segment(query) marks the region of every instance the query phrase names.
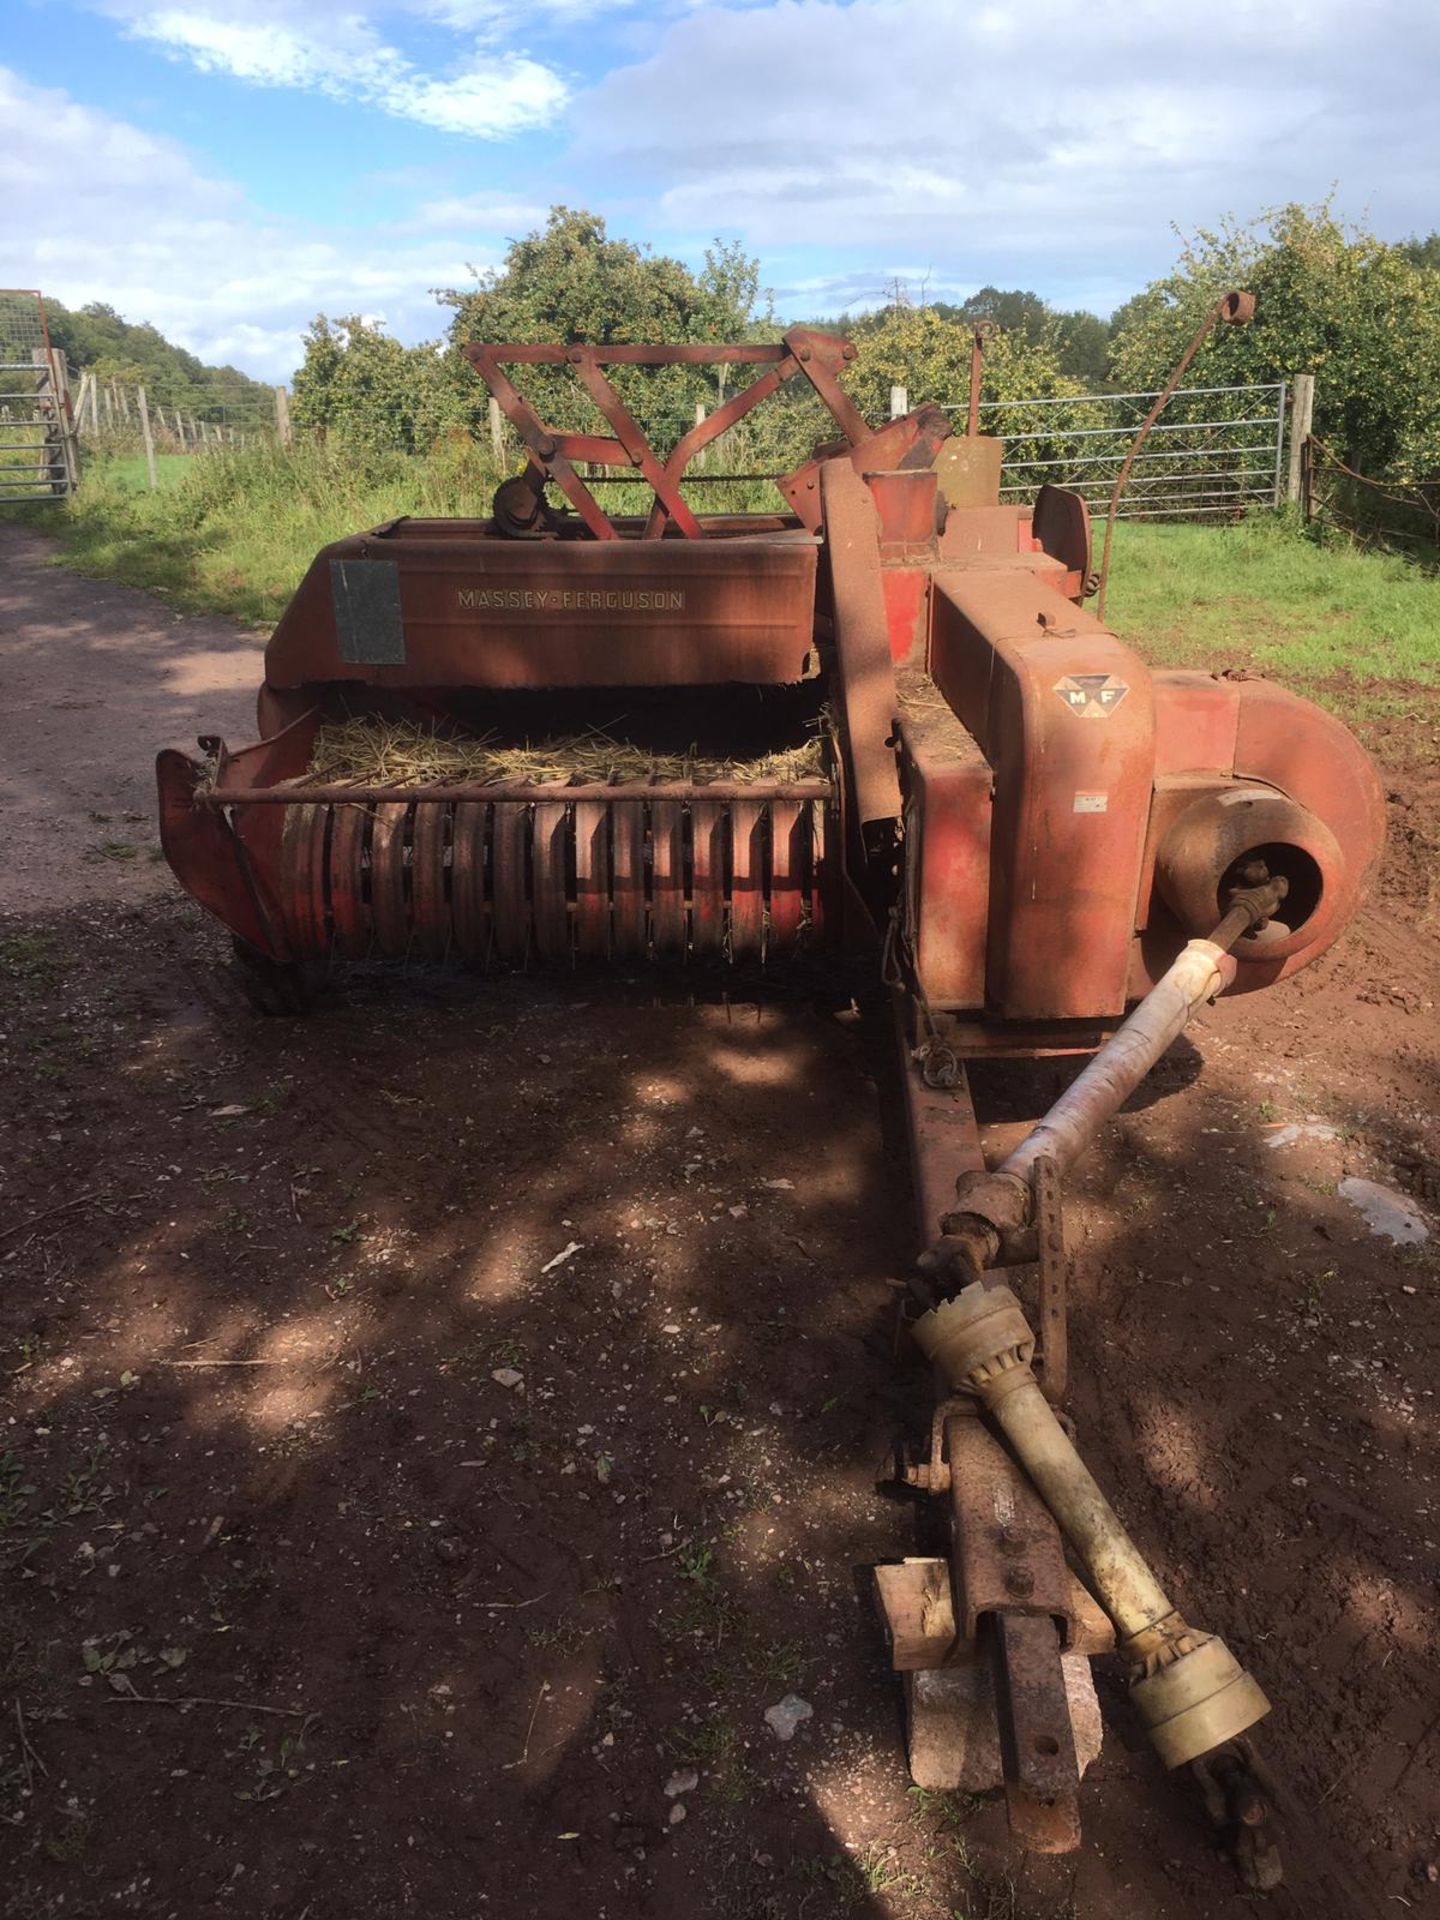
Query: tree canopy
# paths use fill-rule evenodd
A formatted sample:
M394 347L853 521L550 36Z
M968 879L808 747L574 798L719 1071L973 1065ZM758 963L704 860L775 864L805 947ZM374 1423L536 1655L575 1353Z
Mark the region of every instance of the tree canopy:
M167 340L153 324L127 322L112 306L96 301L73 311L48 297L44 303L50 340L76 370L92 370L100 380L116 379L127 385L145 385L150 402L216 420L239 417L272 418L272 389L231 366L213 367Z
M1125 305L1117 314L1111 364L1120 381L1138 387L1159 387L1209 306L1230 287L1247 287L1257 296L1256 318L1249 326L1217 328L1191 376L1206 385L1287 380L1302 371L1315 374L1315 432L1349 463L1370 476L1409 480L1440 473L1440 275L1433 269L1431 241L1393 245L1345 224L1326 205L1277 208L1249 225L1225 224L1185 242L1175 268Z

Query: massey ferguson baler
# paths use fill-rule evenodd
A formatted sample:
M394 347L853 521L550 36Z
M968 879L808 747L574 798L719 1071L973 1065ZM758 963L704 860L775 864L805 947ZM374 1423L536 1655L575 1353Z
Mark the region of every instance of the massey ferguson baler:
M802 327L769 346L476 346L466 350L528 451L484 521L397 519L320 553L267 645L257 744L158 758L162 844L184 887L231 930L249 990L266 1009L298 1007L333 960L367 956L508 966L649 960L701 969L851 948L870 954L894 996L921 1238L911 1332L939 1385L927 1456L891 1472L949 1503L951 1553L876 1569L892 1664L905 1676L912 1774L927 1787L1005 1788L1015 1840L1048 1852L1078 1844L1078 1779L1100 1744L1089 1656L1119 1646L1139 1713L1167 1767L1191 1763L1252 1884L1277 1878L1262 1771L1246 1734L1269 1704L1223 1643L1190 1623L1156 1580L1078 1456L1067 1421L1061 1176L1207 999L1274 985L1325 951L1353 916L1383 839L1382 795L1369 760L1337 720L1263 679L1151 670L1084 606L1096 588L1086 507L1076 494L1046 485L1030 507L1000 503L1000 446L928 406L872 431L841 385L852 346ZM681 488L693 458L788 381L807 383L833 415L838 437L778 484L788 512L701 514ZM1001 1167L986 1170L966 1082L972 1057L1093 1054L1067 1093ZM607 368L721 365L753 369L750 381L662 457L619 397ZM608 434L547 427L507 368L570 374L608 423ZM600 465L646 482L654 501L644 517L612 517L579 469ZM336 740L379 746L348 760Z

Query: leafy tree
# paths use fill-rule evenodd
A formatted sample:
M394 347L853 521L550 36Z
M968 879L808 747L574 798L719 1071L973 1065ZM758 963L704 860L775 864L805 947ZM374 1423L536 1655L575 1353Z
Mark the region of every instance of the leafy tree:
M866 417L877 423L886 416L891 385L905 386L912 408L928 400L963 410L968 400L973 325L959 323L934 306L888 308L884 322L857 338L857 357L845 381ZM985 344L982 374L982 399L990 402L1080 395L1084 390L1061 368L1058 346L1058 324L1052 315L1040 340L1031 340L1022 329L996 332ZM981 421L986 433L1033 431L1033 422L1017 409L988 413ZM1075 426L1084 408L1050 408L1046 426Z
M477 418L485 397L457 351L468 342L594 344L746 341L772 331L768 294L761 288L759 264L736 244L716 241L697 275L677 259L609 235L604 218L583 210L554 206L544 227L510 243L503 265L480 276L474 289L441 291L440 299L457 309L448 334L453 350L449 372ZM696 400L712 407L723 394L733 370L672 368L660 373L612 368L609 378L659 444L670 444L693 423ZM565 373L527 369L520 384L547 421L570 430L597 430L597 412Z
M1279 381L1306 370L1316 375L1315 431L1351 465L1373 477L1409 480L1440 474L1440 277L1414 261L1408 249L1342 224L1327 205L1281 207L1246 227L1229 223L1186 242L1175 268L1117 314L1112 370L1125 385L1158 388L1209 306L1229 287L1246 286L1257 295L1256 320L1249 326L1216 329L1195 368L1197 385Z
M705 269L697 276L679 260L609 236L603 217L558 205L552 208L545 228L510 243L503 265L479 277L474 290L448 290L439 297L458 309L449 334L457 347L471 341L590 343L720 341L747 338L760 295L758 264L737 247L718 243L707 252Z
M1404 243L1403 250L1413 265L1429 270L1440 270L1440 232L1432 232L1422 240L1417 236Z
M273 390L231 366L212 367L166 339L153 325L127 322L111 305L96 301L73 311L48 298L44 306L51 342L77 370L93 370L100 380L115 378L126 386L145 385L150 403L216 421L266 423L273 418Z
M292 414L295 423L370 451L421 452L430 446L454 414L453 403L435 342L408 348L356 315L332 322L322 314L305 334L305 358L294 379Z
M1091 391L1098 391L1106 385L1109 379L1111 324L1088 310L1079 309L1057 313L1058 357L1063 371Z

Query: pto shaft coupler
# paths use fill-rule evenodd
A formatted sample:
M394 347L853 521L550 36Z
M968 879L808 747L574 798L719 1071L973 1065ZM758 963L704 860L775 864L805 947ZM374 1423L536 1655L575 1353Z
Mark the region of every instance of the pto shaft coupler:
M1115 1624L1121 1651L1129 1658L1131 1695L1164 1764L1172 1768L1191 1761L1244 1732L1270 1709L1264 1693L1218 1638L1192 1628L1177 1611L1080 1458L1040 1387L1031 1365L1036 1341L1019 1303L1008 1287L975 1282L919 1318L912 1326L914 1337L954 1391L974 1394L1003 1434L1084 1566L1091 1588Z

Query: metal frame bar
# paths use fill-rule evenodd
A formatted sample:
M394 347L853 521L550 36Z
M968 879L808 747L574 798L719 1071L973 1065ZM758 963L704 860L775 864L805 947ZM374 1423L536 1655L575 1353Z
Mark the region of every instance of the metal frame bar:
M1216 431L1246 427L1270 427L1274 416L1268 412L1261 416L1215 421L1173 421L1160 423L1152 428L1152 435ZM1022 442L1121 436L1134 437L1133 422L1112 427L1061 429L1002 436L1007 446Z
M847 341L812 328L792 327L780 343L753 346L689 344L616 346L470 343L462 349L527 448L534 485L553 478L597 539L614 540L619 533L572 462L630 466L650 487L655 497L645 528L645 538L658 538L672 521L687 538L698 538L702 531L679 490L686 464L693 456L796 374L804 375L852 447L870 436L870 430L838 379L855 350ZM745 364L768 368L681 437L663 464L602 369L617 364L639 366ZM504 369L511 364L568 368L610 427L614 437L567 433L547 426Z
M999 408L1111 403L1123 400L1151 400L1158 398L1163 388L1150 391L1048 396L1019 400L981 401L980 411ZM1250 393L1261 394L1283 388L1285 382L1278 382L1177 389L1172 398L1204 397L1228 393ZM945 403L943 411L963 411L966 403Z
M1142 453L1137 457L1136 466L1158 461L1169 462L1230 456L1244 456L1256 453L1274 454L1273 443L1266 443L1236 447L1206 447L1188 451L1181 449L1169 451L1163 449L1153 453ZM1077 466L1086 464L1113 465L1113 454L1032 459L1022 457L1009 464L1022 469Z

